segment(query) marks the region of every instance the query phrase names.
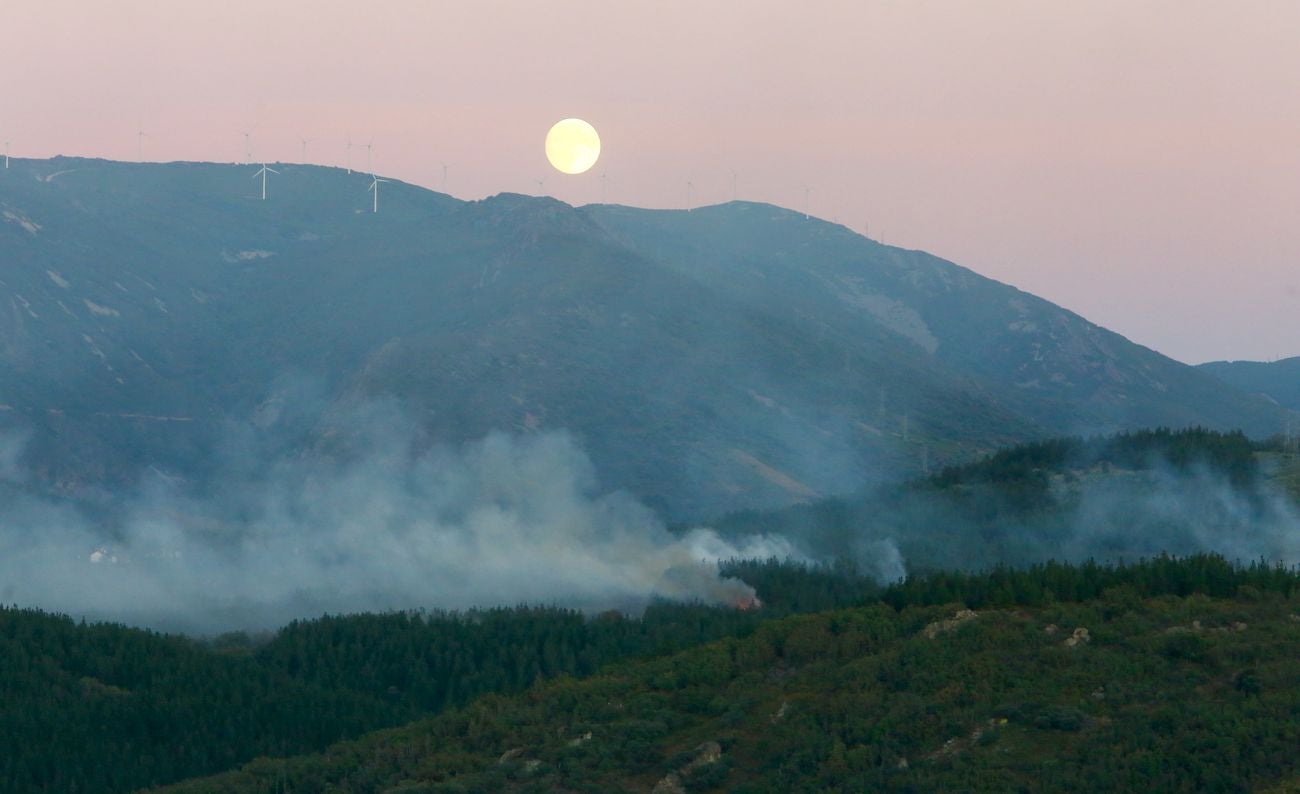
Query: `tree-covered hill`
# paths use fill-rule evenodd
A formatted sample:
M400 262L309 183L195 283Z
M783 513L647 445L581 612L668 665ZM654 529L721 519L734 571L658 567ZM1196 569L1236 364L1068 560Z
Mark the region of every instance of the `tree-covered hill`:
M583 791L599 792L1028 791L1245 791L1284 782L1300 771L1293 747L1300 738L1300 689L1295 688L1294 659L1300 648L1300 576L1264 565L1238 569L1217 558L1199 557L1122 567L1053 565L981 576L916 579L887 593L881 603L765 623L748 637L727 639L664 658L620 665L585 681L562 679L509 698L491 696L435 718L339 745L320 755L258 760L228 774L170 787L175 794L299 791L408 792Z
M118 625L77 623L66 617L21 608L0 608L0 792L121 792L223 770L261 755L316 751L334 741L462 705L483 694L516 692L555 675L583 677L616 660L662 655L723 637L750 634L761 622L794 612L856 604L879 593L874 582L847 570L750 561L729 569L753 582L768 604L761 611L660 602L634 618L612 613L590 616L560 608L525 607L454 613L357 614L294 622L267 638L234 633L205 641L164 635Z
M191 775L198 770L219 770L260 753L309 750L331 741L414 717L413 711L347 687L323 687L295 679L247 657L208 650L187 639L106 624L88 625L36 611L7 608L0 610L0 742L0 790L12 792L95 792L126 791Z

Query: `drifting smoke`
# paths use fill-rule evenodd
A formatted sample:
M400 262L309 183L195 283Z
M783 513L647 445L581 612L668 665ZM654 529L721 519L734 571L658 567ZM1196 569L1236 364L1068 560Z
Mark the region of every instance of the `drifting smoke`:
M1295 502L1279 488L1267 483L1233 484L1225 474L1202 464L1182 471L1167 465L1155 465L1149 470L1130 477L1098 482L1081 490L1072 512L1068 532L1061 540L1061 550L1067 558L1132 559L1166 553L1180 555L1205 552L1218 554L1230 560L1245 562L1261 559L1290 566L1300 564L1300 513Z
M126 499L118 521L108 530L72 509L29 496L10 499L0 513L0 596L8 602L168 629L207 632L236 628L260 628L327 612L551 603L584 609L637 608L653 598L753 604L755 591L742 581L718 575L717 561L730 558L798 557L791 545L779 537L751 536L727 542L705 528L676 537L641 503L624 493L596 494L592 465L570 438L560 433L518 438L497 433L460 449L435 448L414 454L399 422L382 431L367 427L350 455L297 457L248 466L198 496L181 493L167 478L155 478Z
M855 507L849 523L855 528L848 540L834 532L840 524L816 517L802 526L778 526L778 530L820 556L848 555L857 561L860 569L883 582L902 576L904 558L912 571L944 569L980 570L999 565L1023 566L1051 560L1121 562L1167 554L1179 556L1210 552L1241 564L1259 560L1293 566L1300 564L1300 511L1292 497L1265 478L1235 482L1223 472L1206 465L1178 468L1154 461L1140 470L1117 470L1055 480L1046 499L1026 509L1014 488L1008 493L984 484L948 490L920 490L893 498L877 498Z
M861 572L878 582L885 584L898 582L906 578L907 571L903 555L893 537L873 540L858 540L853 544L854 551L852 558Z
M20 463L23 450L29 437L28 433L0 433L0 483L19 483L25 479L25 472Z

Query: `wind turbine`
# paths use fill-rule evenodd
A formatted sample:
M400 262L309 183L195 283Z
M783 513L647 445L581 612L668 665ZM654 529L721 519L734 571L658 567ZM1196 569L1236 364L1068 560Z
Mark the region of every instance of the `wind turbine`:
M137 135L137 162L143 162L143 140L147 135L142 128L138 128Z
M372 152L373 142L371 142L366 144L367 158L366 165L366 169L371 172L373 177L372 156Z
M244 141L245 163L246 165L250 163L251 159L251 152L250 133L247 131L243 132Z
M446 163L442 163L442 192L447 194L448 169L448 165Z
M351 160L351 153L353 145L350 136L347 139L346 149L347 153L346 166L348 175L352 173Z
M280 172L270 168L264 163L263 163L260 170L252 176L255 178L260 176L262 181L261 186L261 200L266 201L266 196L267 174L270 173L279 174Z
M686 183L686 194L687 198L686 203L687 212L691 210L693 205L693 196L694 186L692 181L688 180Z
M307 163L307 147L310 142L312 142L312 139L301 138L302 154L302 159L303 163Z
M388 182L391 180L381 179L372 174L372 182L368 190L373 191L374 195L373 200L372 213L377 213L378 201L378 184Z
M804 193L804 208L805 220L810 217L809 209L810 199L810 194L811 190L806 183L803 183Z
M732 201L734 202L738 199L737 182L737 173L735 169L729 169L732 177Z
M544 187L546 179L545 177L533 181L538 185L539 195L546 195L545 192Z
M9 156L10 142L9 140L5 140L4 160L5 162L4 167L7 171L9 167Z

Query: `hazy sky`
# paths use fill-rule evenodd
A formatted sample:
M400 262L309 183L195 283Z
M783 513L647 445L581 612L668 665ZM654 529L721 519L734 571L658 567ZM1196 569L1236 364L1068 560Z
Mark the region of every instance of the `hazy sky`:
M730 199L734 168L739 197L802 208L807 184L810 211L898 245L922 248L1057 302L1139 342L1186 361L1300 355L1300 2L1252 0L957 1L547 2L361 2L244 0L145 2L9 0L0 16L0 137L11 139L14 156L85 155L134 160L141 125L146 159L240 160L247 129L259 160L299 160L304 136L310 162L343 164L346 140L373 142L376 172L439 189L448 164L448 191L463 198L539 190L576 204L602 200L646 206L683 206L691 180L697 204ZM550 123L567 116L583 116L600 130L605 153L591 173L567 178L546 165L541 142Z

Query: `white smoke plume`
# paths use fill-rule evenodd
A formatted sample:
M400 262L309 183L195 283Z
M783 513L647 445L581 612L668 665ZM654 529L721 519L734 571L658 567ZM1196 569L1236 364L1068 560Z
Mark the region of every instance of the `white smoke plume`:
M1243 564L1260 560L1291 566L1300 564L1300 508L1280 487L1265 482L1249 486L1233 484L1223 473L1201 464L1182 471L1158 462L1140 474L1102 482L1080 489L1070 524L1070 533L1059 541L1058 550L1068 559L1133 559L1164 554L1214 553Z
M852 558L860 567L861 571L879 583L888 584L904 580L908 573L903 555L893 537L872 540L861 539L854 543L854 553Z
M343 457L301 456L249 467L199 496L181 494L161 477L131 495L110 533L73 510L32 496L12 497L0 510L0 596L5 602L165 629L199 632L272 627L291 619L331 612L419 608L453 608L546 603L585 609L636 608L657 597L718 603L747 603L755 593L745 582L718 576L718 560L745 557L798 557L793 547L780 537L752 536L728 543L706 528L677 537L647 508L626 493L597 493L591 462L564 433L521 437L496 434L459 449L437 447L414 453L400 422L380 431L367 426L352 454Z

